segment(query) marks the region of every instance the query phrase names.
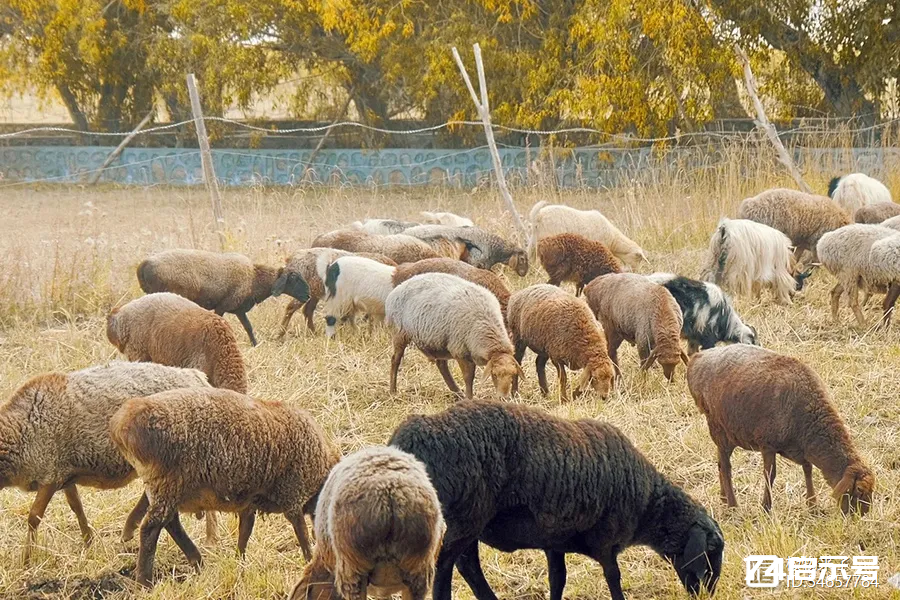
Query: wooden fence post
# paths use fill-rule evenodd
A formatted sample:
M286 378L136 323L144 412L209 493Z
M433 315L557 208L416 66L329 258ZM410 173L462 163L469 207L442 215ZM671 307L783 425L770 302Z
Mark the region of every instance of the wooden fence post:
M103 172L121 153L130 142L143 128L152 118L154 112L152 109L142 120L133 131L128 134L122 141L108 156L97 171L96 171L88 182L88 185L92 185L98 182Z
M452 53L464 80L478 113L481 118L490 152L499 189L507 210L512 214L516 228L524 240L527 238L527 230L515 206L504 176L500 156L495 141L491 121L487 87L480 47L476 42L473 47L481 95L481 101L476 93L456 47L452 47Z
M204 179L210 195L215 225L215 230L220 240L220 245L224 246L224 228L225 222L222 209L221 198L214 170L208 137L203 116L199 94L197 90L195 74L191 73L187 75L187 84L201 156L201 162Z

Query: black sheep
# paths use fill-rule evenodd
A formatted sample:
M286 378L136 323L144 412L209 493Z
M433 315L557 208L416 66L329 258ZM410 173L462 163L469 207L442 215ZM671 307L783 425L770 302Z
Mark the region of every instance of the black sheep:
M655 273L647 277L653 282L664 286L672 295L680 307L683 314L682 337L688 341L690 355L700 349L713 348L719 342L743 343L757 345L757 331L751 326L744 324L733 307L731 300L718 285L668 273Z
M568 421L527 406L485 401L462 401L440 414L410 417L395 431L390 444L412 454L424 462L441 502L447 529L438 560L433 592L433 600L450 600L454 563L479 600L497 600L483 574L478 555L478 540L507 553L520 549L543 549L548 559L551 600L561 600L566 579L565 554L572 552L592 557L601 564L613 600L624 600L616 555L632 545L647 545L673 564L685 588L694 595L703 587L713 593L721 570L724 540L717 524L698 503L659 473L619 430L609 424L593 420Z

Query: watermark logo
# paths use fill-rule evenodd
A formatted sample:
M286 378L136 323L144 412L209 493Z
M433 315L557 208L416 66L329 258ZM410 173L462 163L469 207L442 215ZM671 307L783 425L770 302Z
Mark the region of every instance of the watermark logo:
M878 556L831 556L809 557L804 556L784 558L772 555L750 555L745 558L745 581L747 586L753 588L777 588L783 583L790 588L813 587L842 588L878 586Z

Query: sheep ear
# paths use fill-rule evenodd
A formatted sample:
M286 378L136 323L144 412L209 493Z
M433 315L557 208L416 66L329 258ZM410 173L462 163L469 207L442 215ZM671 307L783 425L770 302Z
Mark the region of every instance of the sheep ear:
M272 296L277 297L283 293L287 282L287 273L283 270L282 270L272 287Z
M644 362L641 367L642 370L648 370L655 362L657 358L657 353L655 348Z
M855 474L852 472L847 472L834 488L833 493L833 497L839 500L846 494L850 493L855 488L856 478Z
M681 354L681 359L685 365L689 365L689 358L686 353L682 350L681 349L680 356Z

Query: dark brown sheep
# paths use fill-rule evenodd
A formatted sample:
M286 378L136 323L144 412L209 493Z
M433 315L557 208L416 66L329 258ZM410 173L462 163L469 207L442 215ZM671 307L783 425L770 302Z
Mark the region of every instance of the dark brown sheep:
M563 282L573 282L576 286L576 296L580 295L585 285L597 277L610 273L620 273L623 265L602 242L590 240L577 234L564 233L543 238L538 242L537 251L542 265L549 276L549 284L558 286Z
M462 261L445 258L433 258L402 265L397 268L393 277L394 287L418 274L433 272L451 274L486 288L495 295L500 303L502 313L505 320L507 307L510 296L510 292L500 277L489 270L478 268Z
M844 513L859 511L864 515L869 509L875 482L874 475L857 452L844 423L832 404L825 385L812 369L797 359L754 346L738 344L703 351L693 357L688 368L687 383L697 406L706 417L711 437L718 447L719 473L722 500L730 506L737 505L732 483L730 458L735 446L763 453L765 486L762 503L765 510L771 510L771 489L775 479L777 454L801 465L805 474L807 501L813 505L815 498L811 467L818 466L830 486Z

